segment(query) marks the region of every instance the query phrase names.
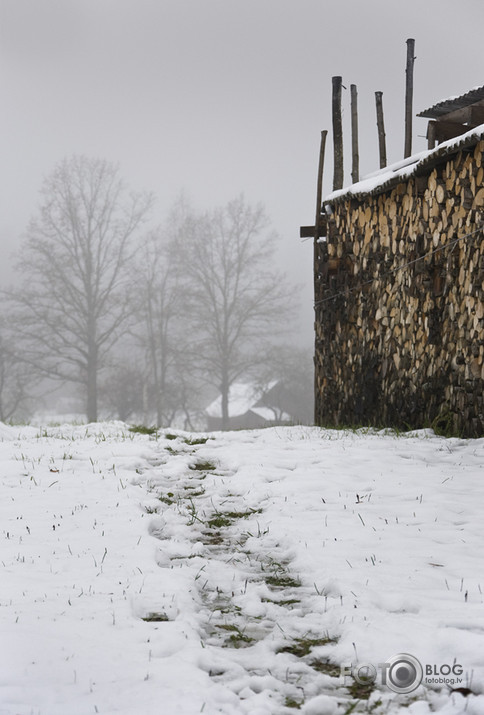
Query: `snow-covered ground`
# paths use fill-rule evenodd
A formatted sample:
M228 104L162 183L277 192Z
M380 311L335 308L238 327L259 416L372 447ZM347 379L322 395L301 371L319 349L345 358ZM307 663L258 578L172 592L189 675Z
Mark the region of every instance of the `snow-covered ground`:
M207 435L160 432L156 437L133 433L120 422L79 427L0 427L1 492L0 611L0 715L77 715L118 713L123 715L270 714L341 715L354 712L458 715L484 713L484 469L484 440L448 440L424 431L403 436L297 427ZM405 694L395 692L400 676L415 658L423 666L423 684ZM359 685L350 672L362 679L367 671L375 677L374 685ZM398 660L404 671L389 668Z

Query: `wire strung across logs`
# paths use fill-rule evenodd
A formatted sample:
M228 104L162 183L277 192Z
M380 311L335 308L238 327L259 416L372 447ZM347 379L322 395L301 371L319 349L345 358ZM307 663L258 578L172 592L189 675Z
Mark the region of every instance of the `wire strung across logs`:
M483 231L482 226L477 229L456 239L452 239L449 243L434 249L424 255L414 259L383 274L370 279L359 284L359 286L354 288L349 288L332 295L319 300L314 303L314 308L320 305L338 298L339 297L347 297L350 293L360 292L363 286L372 284L376 279L383 279L409 267L434 255L448 248L454 248L458 243Z

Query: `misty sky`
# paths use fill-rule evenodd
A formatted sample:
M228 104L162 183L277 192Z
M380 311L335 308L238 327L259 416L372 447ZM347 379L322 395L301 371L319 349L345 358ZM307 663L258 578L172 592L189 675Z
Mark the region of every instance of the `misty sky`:
M320 130L331 129L331 76L343 75L346 159L350 156L349 85L358 84L360 119L360 163L362 175L378 168L378 146L373 92L383 91L389 164L403 157L406 38L416 39L414 113L438 101L484 83L483 40L484 0L405 0L342 0L332 3L321 0L0 0L1 159L0 163L1 199L0 230L3 264L0 276L6 277L6 257L38 205L41 180L63 156L80 153L119 162L121 173L133 188L153 191L158 197L154 220L160 220L181 190L186 191L198 209L223 204L243 190L250 201L263 201L280 237L281 257L294 279L305 282L306 324L311 331L312 242L299 243L299 225L313 223ZM414 121L414 151L425 149L426 120ZM331 148L328 144L324 192L329 193L332 185ZM350 167L347 161L345 184L350 183Z

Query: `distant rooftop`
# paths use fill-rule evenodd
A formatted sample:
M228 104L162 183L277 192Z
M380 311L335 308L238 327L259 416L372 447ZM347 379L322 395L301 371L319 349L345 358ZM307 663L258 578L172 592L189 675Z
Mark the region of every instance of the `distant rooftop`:
M456 96L443 100L431 107L416 115L420 117L436 119L441 117L451 112L463 109L471 105L484 100L484 85L473 89L460 96Z
M272 380L264 387L254 383L245 383L237 382L232 384L229 390L229 413L230 417L237 417L245 414L254 407L258 405L259 401L263 398L265 393L272 389L277 384L277 380ZM205 412L209 417L218 418L222 418L222 398L220 394L206 409Z

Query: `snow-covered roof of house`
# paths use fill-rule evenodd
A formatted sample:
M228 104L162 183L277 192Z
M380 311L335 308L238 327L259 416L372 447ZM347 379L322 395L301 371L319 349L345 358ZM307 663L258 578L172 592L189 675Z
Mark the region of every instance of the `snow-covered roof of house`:
M463 149L475 146L480 140L484 139L484 123L459 136L443 142L433 149L420 152L400 161L368 175L358 182L344 188L331 193L324 198L323 205L336 203L353 198L362 199L367 196L382 193L414 175L420 174L436 165L446 157Z
M235 417L244 415L256 405L266 392L274 387L277 381L271 381L268 385L262 386L251 383L233 383L229 390L229 417ZM209 404L205 411L209 417L218 418L222 418L222 397L220 394L213 402Z
M443 116L451 112L459 110L481 101L484 100L484 86L479 87L475 87L464 94L459 96L453 96L441 101L429 108L417 114L418 117L431 118L435 119Z

